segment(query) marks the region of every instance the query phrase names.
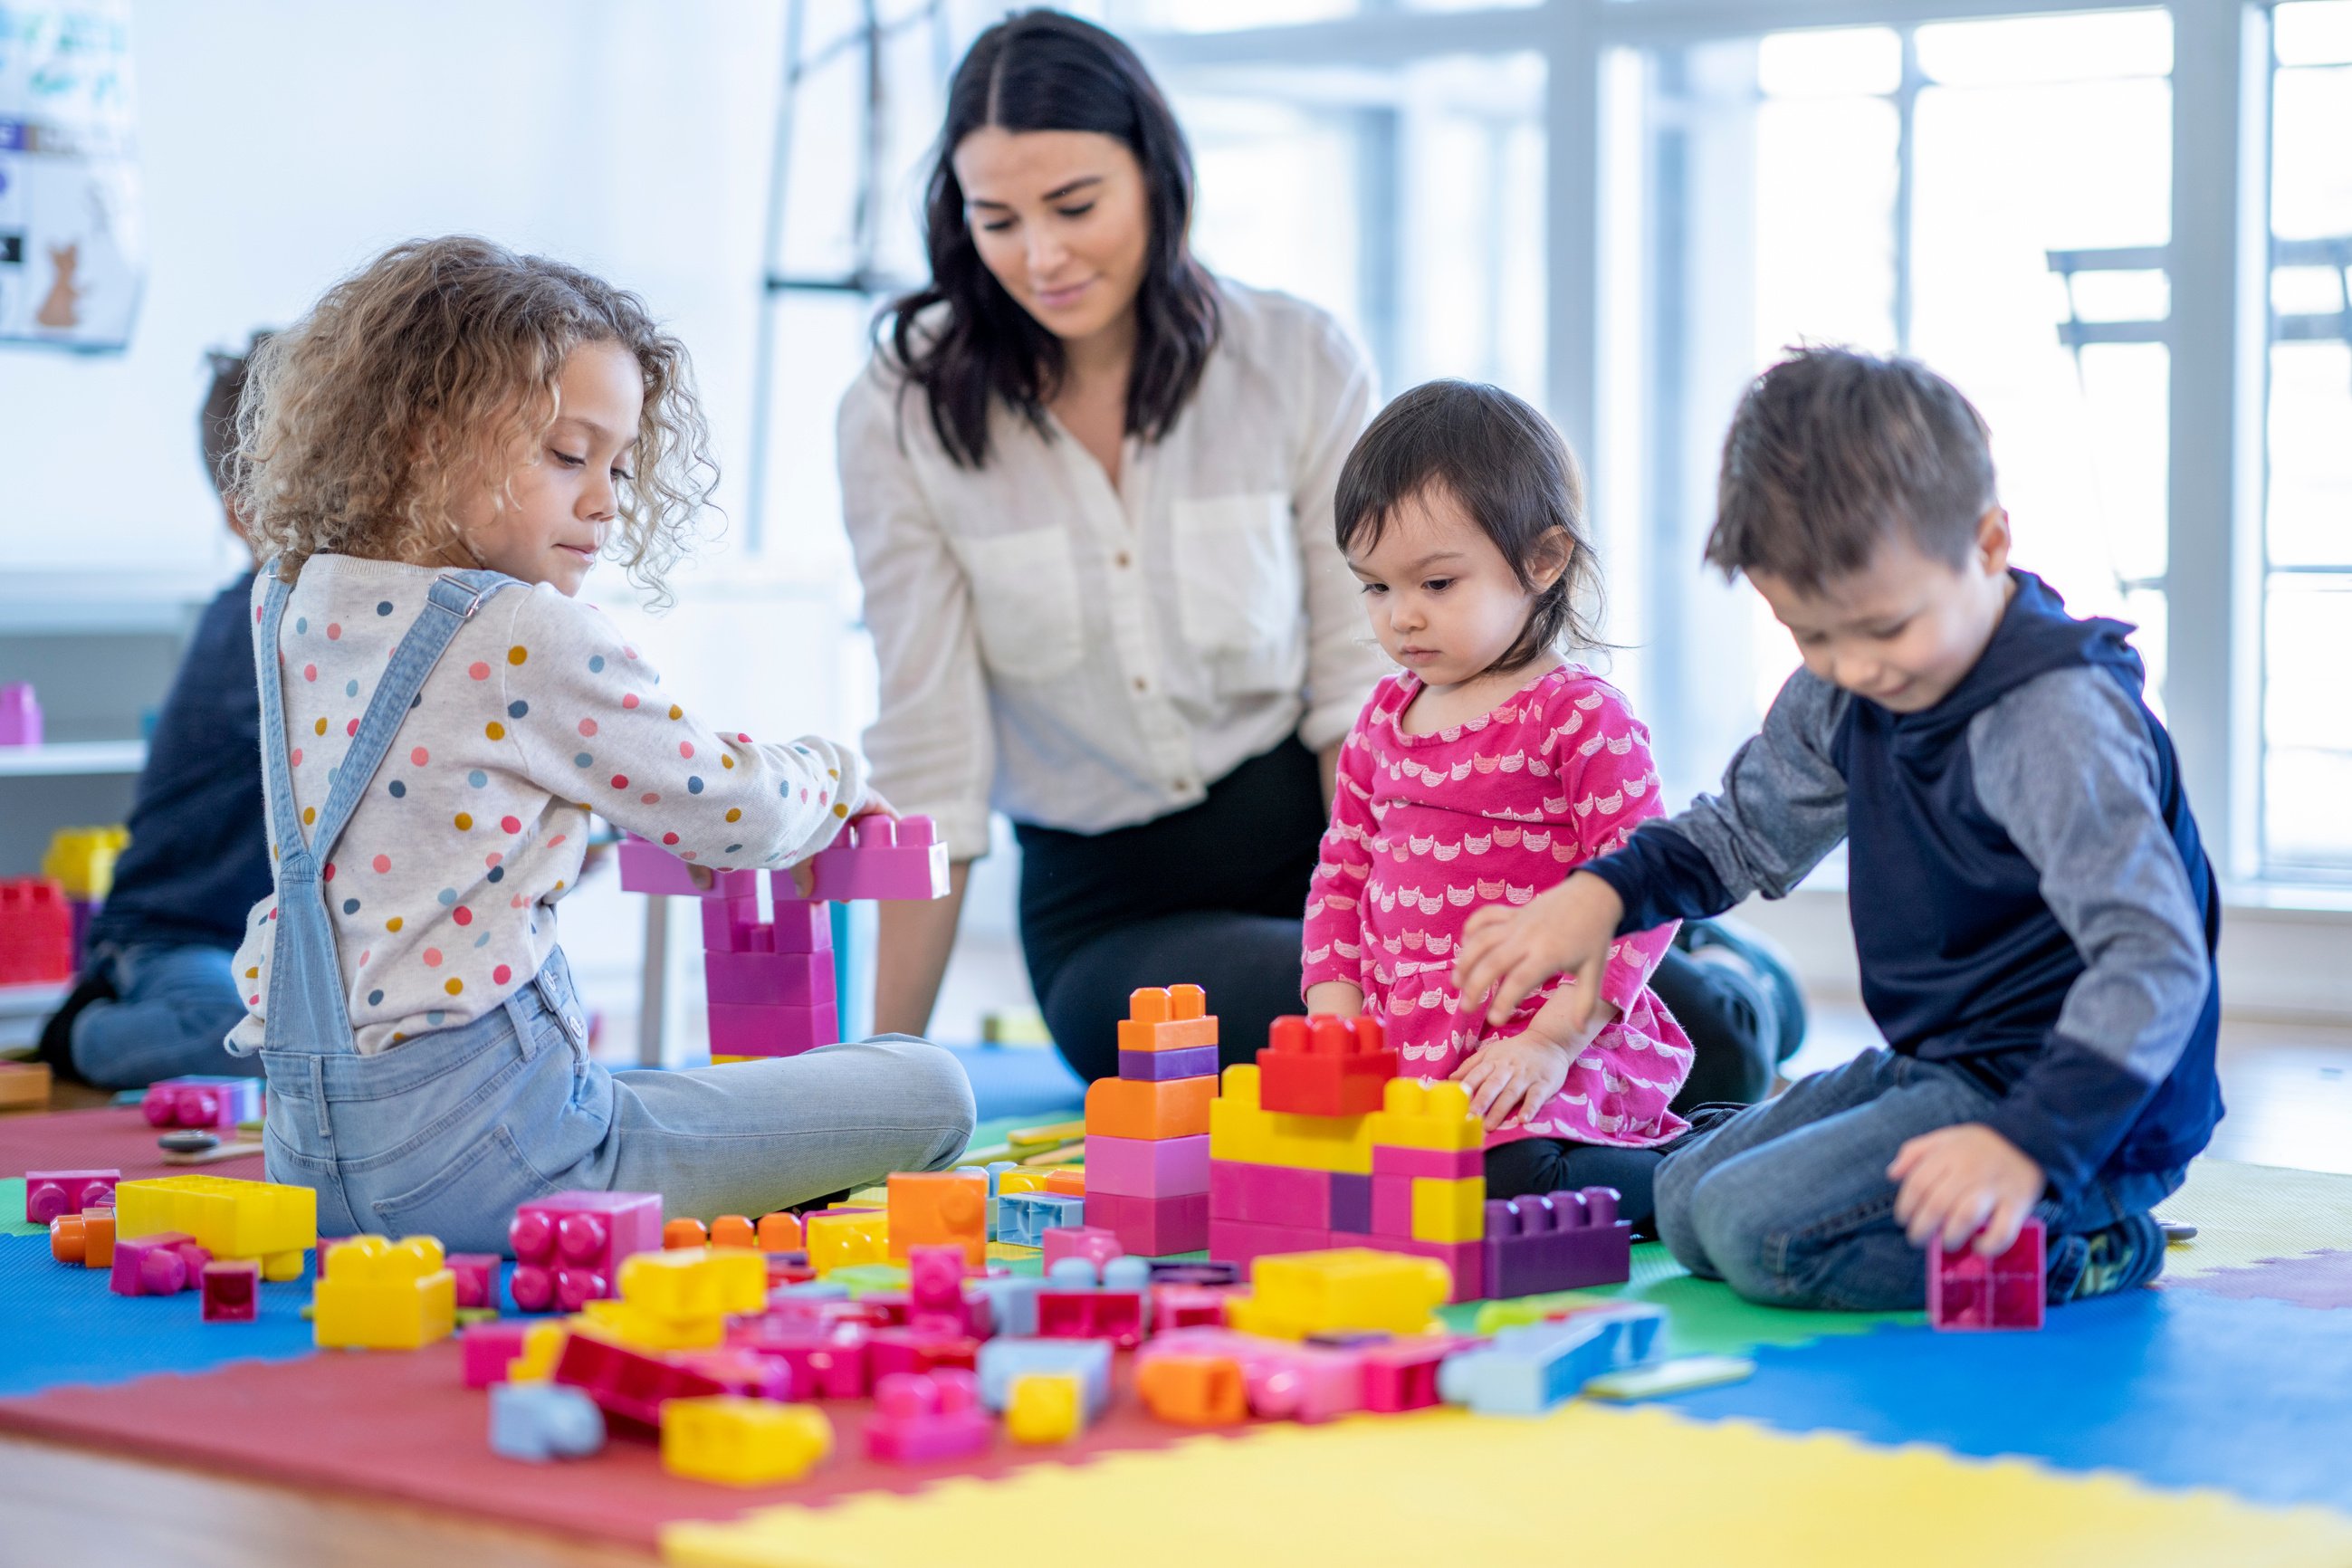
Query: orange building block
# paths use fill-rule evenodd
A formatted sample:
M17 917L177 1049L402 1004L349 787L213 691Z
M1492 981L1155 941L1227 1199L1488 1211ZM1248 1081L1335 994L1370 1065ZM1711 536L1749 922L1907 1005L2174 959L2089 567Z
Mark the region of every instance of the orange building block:
M687 1215L667 1220L662 1229L662 1243L665 1249L683 1249L707 1246L709 1240L709 1231L699 1220Z
M751 1249L757 1247L757 1234L752 1223L747 1216L737 1215L721 1215L714 1218L710 1226L711 1245L721 1247Z
M1118 1047L1122 1050L1163 1051L1217 1045L1218 1026L1216 1016L1205 1015L1205 992L1198 985L1184 984L1165 988L1146 987L1130 993L1130 1016L1118 1025Z
M1152 1081L1104 1079L1089 1086L1085 1101L1086 1124L1088 1134L1145 1140L1160 1140L1204 1134L1209 1132L1210 1107L1215 1097L1216 1079L1206 1077Z
M1060 1195L1084 1196L1086 1193L1085 1174L1082 1168L1055 1169L1048 1173L1044 1188L1045 1192Z
M1148 1409L1159 1419L1180 1425L1212 1426L1236 1425L1247 1418L1245 1383L1242 1369L1234 1360L1225 1356L1167 1354L1141 1362L1136 1369L1136 1390Z
M79 1262L90 1268L111 1268L115 1237L115 1211L110 1207L92 1207L72 1215L60 1215L50 1222L50 1243L53 1258L61 1262Z
M907 1262L910 1247L954 1245L962 1247L968 1267L982 1267L986 1255L987 1181L984 1175L941 1173L895 1173L887 1178L888 1250L892 1261Z
M759 1250L769 1253L801 1251L803 1247L803 1229L799 1216L787 1211L779 1210L764 1216L758 1223L756 1239Z

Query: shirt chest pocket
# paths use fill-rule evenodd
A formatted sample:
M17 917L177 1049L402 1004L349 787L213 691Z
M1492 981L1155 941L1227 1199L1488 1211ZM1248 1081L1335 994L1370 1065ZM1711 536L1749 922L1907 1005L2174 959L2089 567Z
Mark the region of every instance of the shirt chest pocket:
M1225 689L1277 687L1295 679L1289 668L1298 649L1303 602L1301 568L1291 510L1284 494L1271 491L1174 501L1171 510L1171 552L1180 627L1187 644L1215 659Z
M960 542L958 551L971 582L977 632L985 662L992 673L1010 680L1036 681L1064 674L1077 664L1084 649L1076 568L1066 531L1055 526Z

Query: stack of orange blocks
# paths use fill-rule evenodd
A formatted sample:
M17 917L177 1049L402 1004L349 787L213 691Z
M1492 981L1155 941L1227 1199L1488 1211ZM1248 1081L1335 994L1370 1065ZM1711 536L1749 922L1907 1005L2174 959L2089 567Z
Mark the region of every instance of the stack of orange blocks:
M1202 1249L1208 1242L1210 1107L1217 1092L1217 1019L1206 1014L1205 993L1198 985L1182 984L1132 992L1129 1016L1118 1025L1119 1077L1094 1082L1086 1099L1087 1223L1113 1231L1129 1253L1151 1257Z

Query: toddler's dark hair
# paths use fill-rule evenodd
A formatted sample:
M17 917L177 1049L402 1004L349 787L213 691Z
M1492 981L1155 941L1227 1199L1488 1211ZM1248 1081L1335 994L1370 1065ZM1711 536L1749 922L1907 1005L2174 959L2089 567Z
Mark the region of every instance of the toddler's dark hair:
M1343 552L1375 547L1398 506L1435 489L1448 494L1476 521L1510 565L1522 587L1533 592L1554 531L1565 533L1570 552L1566 569L1537 598L1520 636L1492 668L1507 673L1565 641L1580 647L1600 647L1601 573L1588 529L1580 470L1566 442L1538 411L1500 387L1455 380L1437 380L1414 387L1394 399L1375 417L1351 451L1339 477L1335 506L1337 541Z
M271 338L270 331L256 331L244 351L207 351L206 358L212 377L198 414L199 450L216 495L226 498L235 482L235 461L238 442L237 414L248 374L251 357Z
M1734 416L1722 455L1717 521L1706 545L1706 559L1729 575L1762 569L1807 592L1864 566L1881 542L1900 529L1921 552L1958 566L1973 548L1979 519L1999 501L1987 426L1980 415L1953 385L1913 359L1882 357L1841 347L1801 347L1764 373L1747 391Z

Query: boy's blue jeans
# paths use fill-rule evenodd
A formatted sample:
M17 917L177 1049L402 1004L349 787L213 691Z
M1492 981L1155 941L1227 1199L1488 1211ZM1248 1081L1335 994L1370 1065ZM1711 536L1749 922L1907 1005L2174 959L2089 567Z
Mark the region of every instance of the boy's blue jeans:
M1722 1279L1751 1301L1798 1308L1874 1310L1917 1310L1925 1302L1926 1258L1892 1218L1897 1187L1885 1173L1904 1142L1937 1129L1982 1120L1996 1096L1958 1067L1873 1049L1841 1068L1806 1077L1774 1100L1748 1109L1667 1156L1654 1181L1658 1231L1678 1261L1699 1277ZM2184 1170L2102 1177L2066 1205L2046 1200L2035 1209L2047 1231L2050 1300L2068 1300L2085 1258L2080 1237L2153 1206L2180 1185Z
M92 1002L72 1020L70 1038L74 1069L90 1084L107 1088L141 1088L160 1079L193 1074L259 1075L260 1066L250 1058L230 1056L225 1047L226 1036L246 1016L247 1007L231 974L232 955L226 949L199 944L136 944L107 953L103 960L117 993L116 999Z

